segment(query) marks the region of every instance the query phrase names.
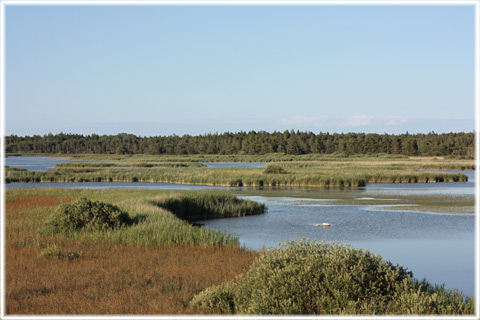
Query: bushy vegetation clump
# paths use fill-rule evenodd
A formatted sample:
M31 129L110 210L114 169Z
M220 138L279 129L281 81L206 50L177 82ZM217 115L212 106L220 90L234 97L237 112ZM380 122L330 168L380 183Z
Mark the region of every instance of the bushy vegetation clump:
M287 242L279 248L269 250L254 261L249 271L233 281L209 288L195 296L190 305L197 310L208 313L261 314L435 314L457 314L474 313L474 301L455 291L449 291L442 287L434 287L425 282L419 282L413 278L412 274L402 267L383 260L380 256L345 245L337 243L317 242L303 240Z
M55 233L70 234L81 230L90 231L104 231L113 230L132 223L132 220L127 212L120 209L116 206L98 201L92 201L84 197L70 204L62 203L56 211L49 217L43 230L44 233Z
M288 173L281 167L276 165L269 165L264 169L263 173L266 174L284 174Z
M185 192L170 196L157 202L157 205L170 211L180 218L187 220L195 220L230 217L237 217L264 213L266 206L263 204L249 200L241 199L232 194L223 192Z

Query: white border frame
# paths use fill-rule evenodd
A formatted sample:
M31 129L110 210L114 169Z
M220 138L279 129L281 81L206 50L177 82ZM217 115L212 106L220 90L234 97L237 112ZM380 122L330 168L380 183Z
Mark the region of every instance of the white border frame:
M1 139L0 144L1 165L0 172L1 184L0 191L1 208L0 223L0 237L1 241L0 254L0 319L7 319L140 319L226 319L230 318L241 319L271 319L281 317L287 319L315 319L319 318L334 319L440 319L480 319L480 313L480 212L480 175L479 171L480 165L480 91L480 4L479 0L376 0L297 0L230 0L177 0L98 0L0 0L0 113L1 117L0 124ZM186 316L176 316L172 315L160 316L60 316L11 316L5 315L5 245L3 240L5 235L5 190L4 186L5 130L5 66L5 10L8 5L16 6L29 5L44 6L48 5L77 6L81 5L100 6L128 5L133 6L157 5L168 6L208 5L219 6L254 6L258 5L275 6L281 5L310 6L333 5L337 6L394 5L402 6L421 5L448 5L452 6L469 5L474 6L475 14L475 30L474 34L475 56L475 77L474 81L475 89L475 142L476 160L475 183L476 187L475 206L476 217L475 222L475 262L476 266L475 273L475 314L471 316L340 316L201 316L190 315Z

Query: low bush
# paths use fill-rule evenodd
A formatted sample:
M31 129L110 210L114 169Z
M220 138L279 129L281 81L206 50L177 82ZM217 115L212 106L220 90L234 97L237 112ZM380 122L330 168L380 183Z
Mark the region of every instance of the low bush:
M264 174L285 174L287 173L282 167L275 165L268 165L263 171Z
M270 249L254 261L249 271L235 280L206 290L195 296L190 305L196 310L207 313L266 314L440 314L458 314L473 313L474 301L455 291L449 291L442 287L434 287L425 282L420 283L414 279L412 274L402 267L383 260L380 256L345 245L337 243L317 242L303 240L287 242L278 249Z
M125 225L131 224L132 220L128 214L117 207L113 205L97 201L93 202L84 197L70 204L62 203L59 207L48 219L42 233L55 233L70 234L80 230L91 231L104 231L117 229Z

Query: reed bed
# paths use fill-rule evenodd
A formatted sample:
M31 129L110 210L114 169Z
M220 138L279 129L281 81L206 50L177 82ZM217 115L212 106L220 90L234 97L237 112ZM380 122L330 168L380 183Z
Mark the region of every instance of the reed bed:
M195 162L256 162L297 161L325 161L343 159L347 159L351 161L360 161L366 159L388 160L395 159L409 159L409 157L404 155L379 154L367 155L362 154L352 155L347 155L339 153L329 154L316 154L290 155L282 153L270 153L261 155L249 155L245 154L229 155L198 154L186 155L142 155L144 154L128 155L100 154L83 154L61 155L51 155L62 157L68 156L76 160L92 160L96 161L100 160L105 161L119 160L132 161L169 161L186 162L190 161ZM426 158L434 158L432 157L423 157Z
M81 160L110 162L114 161L131 162L290 162L299 161L304 162L319 161L323 162L336 161L361 162L379 162L398 161L414 163L419 162L452 163L463 163L471 165L475 165L475 160L458 157L428 156L413 156L386 154L358 154L348 155L340 153L326 154L313 154L291 155L280 153L272 153L261 155L217 155L205 154L183 155L151 155L135 154L137 155L91 154L53 155L51 156L70 157L72 160L83 161Z
M161 200L155 202L155 204L172 212L178 217L187 220L195 220L232 217L239 217L249 215L254 215L264 213L266 209L266 205L249 200L240 199L229 193L224 193L200 192L186 192L179 195L169 196Z
M70 168L158 168L176 168L199 167L207 167L203 164L198 162L190 162L168 161L148 160L146 161L135 161L137 162L129 161L105 162L76 162L60 163L55 165L55 168L61 169Z
M463 174L443 172L430 172L401 168L382 168L374 166L347 166L337 170L328 167L322 168L291 168L284 174L272 174L264 173L262 168L249 168L167 169L144 169L132 170L110 169L88 172L69 173L56 171L41 172L6 170L5 178L6 183L54 182L158 182L236 187L249 186L296 186L330 188L355 187L362 187L369 183L411 183L426 182L430 183L466 181L467 177Z

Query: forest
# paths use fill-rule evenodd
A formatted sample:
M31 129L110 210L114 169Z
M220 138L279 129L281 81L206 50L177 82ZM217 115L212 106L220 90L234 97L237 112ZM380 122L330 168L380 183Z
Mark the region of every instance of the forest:
M28 136L9 135L5 137L6 153L10 154L148 154L152 155L169 154L181 155L186 154L211 154L234 155L238 154L259 155L271 153L280 153L292 155L311 154L342 154L346 156L356 154L396 154L410 156L454 156L473 160L475 153L474 146L475 136L474 132L445 133L411 134L407 132L403 134L329 133L316 133L287 130L283 132L273 132L257 131L230 133L212 133L194 136L190 135L179 136L175 134L168 136L143 137L125 133L114 135L93 135L70 134L65 133Z

